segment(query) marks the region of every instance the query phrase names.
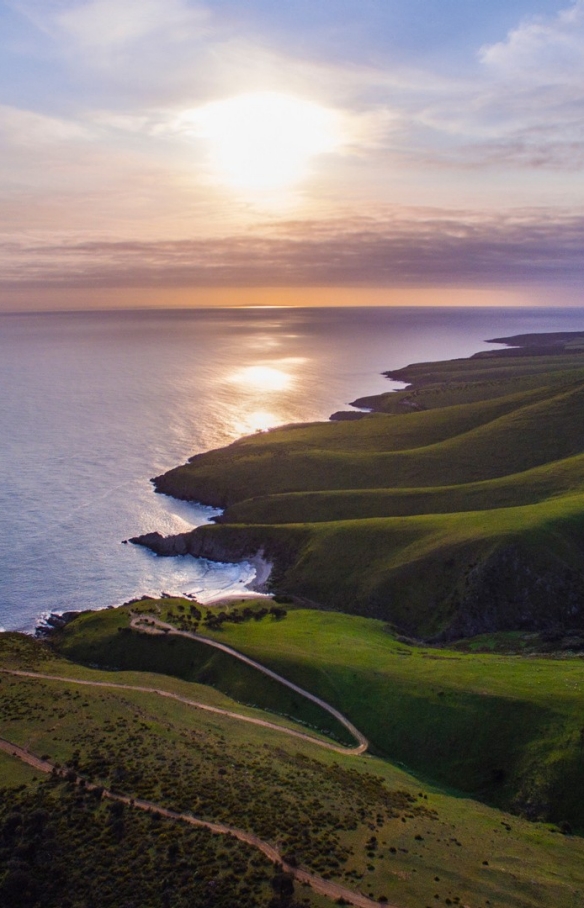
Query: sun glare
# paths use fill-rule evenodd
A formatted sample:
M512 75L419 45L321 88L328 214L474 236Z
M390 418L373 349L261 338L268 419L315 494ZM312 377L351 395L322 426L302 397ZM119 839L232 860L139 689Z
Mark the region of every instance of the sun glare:
M274 413L263 410L256 410L244 415L243 417L236 425L237 430L239 435L246 435L252 433L266 431L282 422Z
M225 183L244 190L259 190L284 189L301 180L307 173L310 160L315 156L337 150L345 142L340 114L313 102L274 92L260 92L237 96L208 104L189 113L186 119L195 134L208 140L211 147L211 161Z
M281 391L288 389L292 383L293 379L288 373L270 366L257 366L244 367L230 377L230 381L238 384L242 387L264 392Z

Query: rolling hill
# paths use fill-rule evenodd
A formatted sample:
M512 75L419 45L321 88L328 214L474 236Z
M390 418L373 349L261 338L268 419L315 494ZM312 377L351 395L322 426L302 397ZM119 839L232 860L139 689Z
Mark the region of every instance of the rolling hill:
M272 589L321 606L385 619L402 632L428 640L449 640L497 630L579 628L584 622L584 358L580 334L549 334L496 340L509 346L461 360L413 365L387 375L410 383L408 389L354 402L373 411L356 420L288 426L242 439L225 448L198 455L155 480L156 491L226 508L218 523L164 541L155 534L134 539L161 554L190 554L233 561L261 550L274 562Z

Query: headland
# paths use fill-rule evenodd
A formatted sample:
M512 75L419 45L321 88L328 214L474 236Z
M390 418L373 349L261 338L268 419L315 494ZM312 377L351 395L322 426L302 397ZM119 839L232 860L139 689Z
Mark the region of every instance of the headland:
M584 334L556 333L493 339L506 346L465 359L414 365L385 374L409 385L403 390L355 400L353 405L370 410L358 419L288 426L242 439L225 448L205 453L153 480L158 492L225 508L217 522L171 538L152 533L132 540L162 555L188 554L220 561L248 560L260 552L274 565L269 581L272 591L301 598L319 606L386 620L398 632L424 641L450 641L483 633L518 630L578 636L584 620Z

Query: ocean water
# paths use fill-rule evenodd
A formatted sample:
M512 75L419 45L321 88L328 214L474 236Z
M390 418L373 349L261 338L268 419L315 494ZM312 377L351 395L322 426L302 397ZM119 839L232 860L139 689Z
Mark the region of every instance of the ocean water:
M0 315L0 627L29 630L50 611L107 607L139 594L191 593L208 600L223 592L241 591L254 575L251 565L216 565L190 558L161 559L138 547L120 544L126 537L150 531L180 532L207 520L216 512L155 494L149 479L198 452L229 443L242 435L284 423L322 419L359 396L385 391L392 386L380 373L412 362L467 356L489 346L483 342L489 337L536 331L584 330L584 309L319 309L254 308L242 310L149 311Z

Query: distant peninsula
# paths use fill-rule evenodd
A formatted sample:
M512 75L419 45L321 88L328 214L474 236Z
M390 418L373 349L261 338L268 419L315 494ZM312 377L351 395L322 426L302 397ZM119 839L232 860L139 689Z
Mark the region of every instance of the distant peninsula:
M419 363L385 373L389 378L407 383L407 389L355 400L361 418L288 426L243 438L224 448L197 455L153 481L157 492L225 509L218 522L171 538L152 534L131 539L161 555L185 554L231 562L262 554L274 565L270 581L272 590L313 606L383 619L398 632L436 643L498 631L579 632L584 620L584 331L498 337L489 342L506 346L451 361Z

